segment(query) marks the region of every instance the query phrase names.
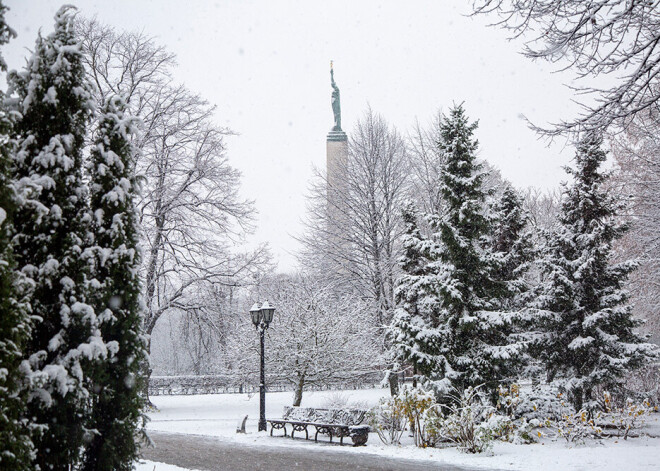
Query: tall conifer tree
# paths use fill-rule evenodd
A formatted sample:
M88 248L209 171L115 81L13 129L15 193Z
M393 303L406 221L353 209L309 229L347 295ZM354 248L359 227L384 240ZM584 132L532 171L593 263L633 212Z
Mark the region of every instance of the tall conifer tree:
M441 398L455 388L459 393L467 387L484 384L494 402L499 381L507 380L522 359L524 345L510 338L513 315L508 311L502 311L503 305L500 300L508 296L509 288L508 280L499 279L505 270L506 254L501 250L510 249L508 241L501 240L497 249L491 235L493 217L489 216L483 181L485 175L476 159L477 142L473 136L477 123L469 123L462 106L456 106L440 122L438 149L443 156L440 190L442 213L427 216L432 233L430 238L423 238L417 227L414 208L407 208L404 217L406 223L405 254L402 265L405 274L399 279L397 295L398 308L392 327L396 348L400 358L411 362ZM520 228L509 228L516 232Z
M141 362L146 358L145 342L141 332L140 284L138 272L140 261L138 247L139 233L134 198L136 192L135 171L135 150L130 143L130 137L134 132L134 119L127 114L125 102L119 97L111 97L104 107L96 140L91 155L91 206L94 211L95 254L96 266L95 274L101 286L95 293L94 306L99 318L101 332L109 353L108 361L97 363L93 376L95 395L92 402L92 413L89 428L93 430L94 435L86 450L83 469L91 471L129 471L138 457L137 433L144 424L143 405L139 372Z
M494 402L498 383L508 378L511 368L522 356L523 344L512 342L504 328L511 322L511 313L500 310L498 299L506 295L506 285L497 279L498 260L488 243L490 219L487 214L486 195L483 186L484 173L476 158L478 143L473 136L478 124L469 122L462 105L453 108L441 121L439 149L445 159L442 169L440 191L444 212L430 217L429 221L438 245L430 265L434 278L434 289L441 305L435 321L435 336L439 337L441 361L437 362L437 369L431 378L438 391L447 391L452 387L460 391L467 387L484 384Z
M440 338L436 335L438 300L434 295L432 284L434 280L429 265L435 243L423 236L418 226L419 215L413 203L408 202L401 213L405 228L405 234L402 241L404 250L400 263L403 273L397 280L395 294L396 308L391 326L391 332L395 354L399 362L407 362L413 365L414 371L425 377L431 376L437 369L437 361L442 358L439 354L441 349Z
M564 190L558 229L550 235L542 265L545 277L536 306L540 309L537 320L543 335L537 344L539 356L546 366L548 379L567 392L570 400L576 409L589 408L593 388L599 385L616 386L624 374L655 355L653 346L645 343L634 330L640 323L632 318L628 295L623 288L626 278L636 265L632 262L612 263L612 244L624 234L628 227L616 219L619 204L603 187L607 176L599 170L607 154L601 149L602 137L590 133L578 143L574 169L566 168L575 181Z
M30 327L28 306L23 301L21 293L23 289L20 275L16 273L11 239L13 235L13 219L16 208L16 202L11 174L11 155L14 145L12 137L13 123L4 104L5 93L0 90L0 442L2 449L0 453L0 469L23 471L32 469L31 465L33 448L27 423L21 419L27 398L20 366L22 359L22 352L29 335ZM16 34L5 22L6 6L0 1L0 46L5 44ZM6 72L7 68L4 58L0 54L0 70Z
M526 308L529 287L525 276L535 258L535 252L532 234L528 227L528 216L524 211L522 198L511 185L506 184L501 194L494 203L491 210L491 225L489 247L497 259L494 277L505 285L505 293L499 298L500 309L519 310Z
M89 391L84 387L90 362L107 353L97 328L94 311L86 302L89 266L82 255L91 235L91 220L86 200L87 192L83 177L83 147L88 124L94 108L93 87L86 77L81 58L80 47L75 37L71 7L62 7L55 16L55 31L46 38L38 37L35 51L23 73L11 73L11 80L20 97L22 118L16 127L19 137L15 166L18 193L23 201L15 216L16 236L16 259L21 272L32 281L33 288L30 299L35 323L26 351L31 387L30 400L26 414L35 424L34 442L37 450L34 466L43 470L68 470L79 461L85 433L83 417L88 411Z

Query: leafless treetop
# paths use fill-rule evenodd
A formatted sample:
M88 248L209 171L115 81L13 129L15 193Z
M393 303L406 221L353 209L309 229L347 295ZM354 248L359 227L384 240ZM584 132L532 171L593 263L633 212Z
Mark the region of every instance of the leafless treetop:
M626 128L636 113L660 106L660 85L657 78L660 73L660 13L658 0L472 0L475 13L497 13L501 17L497 24L511 31L514 37L522 37L526 40L524 54L533 59L543 59L554 62L566 59L569 64L563 67L575 70L584 85L575 87L583 110L576 118L558 123L547 129L536 128L551 136L593 130L601 131L613 125L618 128ZM585 82L599 76L608 76L604 81L612 86L596 87Z

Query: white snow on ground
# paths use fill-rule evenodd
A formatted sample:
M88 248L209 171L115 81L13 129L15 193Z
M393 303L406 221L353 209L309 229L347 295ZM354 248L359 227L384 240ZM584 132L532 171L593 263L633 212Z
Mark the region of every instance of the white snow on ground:
M196 471L194 470L190 470L179 467L173 465L148 461L144 461L137 464L136 471Z
M340 453L369 453L383 456L422 460L480 468L491 468L517 470L588 470L592 469L618 471L625 470L658 470L660 453L660 438L641 437L624 440L607 439L570 447L563 441L545 440L543 444L527 445L518 445L496 442L491 453L479 455L463 454L455 448L435 449L418 449L409 440L401 446L387 446L382 444L376 434L371 434L366 447L345 447L316 445L311 441L277 437L271 437L266 433L256 431L259 407L259 394L250 396L243 394L225 394L219 395L176 396L157 396L150 398L160 410L149 414L151 420L147 429L168 432L213 436L219 439L263 446L286 447L304 447L311 452L318 449ZM306 407L322 407L331 399L341 395L350 403L358 402L367 407L375 405L379 398L387 395L389 390L376 389L372 390L305 392L302 405ZM292 404L292 393L267 393L267 417L280 417L283 406ZM660 414L654 414L643 432L651 433L656 437L660 437ZM249 416L246 435L235 433L237 424L245 415ZM159 468L157 463L156 471L170 471L170 468ZM153 468L137 468L141 471L153 471Z
M220 394L214 395L168 396L150 396L152 401L160 411L148 414L151 420L148 429L161 431L214 436L235 436L238 423L244 416L248 415L246 430L256 432L259 413L259 394ZM367 407L372 407L377 404L379 399L389 392L383 389L366 389L368 390L305 392L302 403L303 407L324 407L328 400L340 396L350 403L358 402ZM273 392L266 395L266 418L280 417L284 406L292 405L293 392Z

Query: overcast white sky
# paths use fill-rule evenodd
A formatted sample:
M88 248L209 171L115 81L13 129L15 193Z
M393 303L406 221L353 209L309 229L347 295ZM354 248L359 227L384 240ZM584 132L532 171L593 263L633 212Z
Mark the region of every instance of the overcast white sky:
M80 12L123 30L144 30L179 56L176 79L217 105L217 122L240 134L227 140L230 162L243 172L243 195L255 201L259 214L255 241L268 241L282 271L292 268L297 245L291 236L300 232L312 167L325 165L325 136L333 124L330 102L329 62L334 59L336 80L341 91L342 125L348 134L368 104L405 134L410 131L416 119L427 124L438 110L463 101L469 116L481 122L477 134L481 144L481 154L517 187L537 186L548 190L566 178L561 166L569 162L574 152L559 142L549 147L527 128L523 115L540 124L570 117L577 111L564 84L569 78L546 63L532 62L519 54L520 43L507 41L505 32L487 26L488 18L468 18L468 0L389 1L239 0L73 0ZM39 27L45 35L52 31L53 17L62 2L49 0L6 0L10 9L7 19L19 36L3 50L10 68L22 68L28 48L32 49Z

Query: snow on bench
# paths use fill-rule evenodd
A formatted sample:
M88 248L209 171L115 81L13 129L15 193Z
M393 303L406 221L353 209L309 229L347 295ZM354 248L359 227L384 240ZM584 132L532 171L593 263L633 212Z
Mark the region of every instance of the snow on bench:
M364 445L368 441L369 425L361 425L365 418L367 411L355 409L322 409L285 406L283 411L282 418L266 420L271 424L270 436L274 435L273 430L281 428L284 432L284 436L288 436L286 426L291 425L291 437L293 438L295 432L305 432L305 439L309 439L308 427L312 425L315 429L315 441L318 441L318 434L328 435L331 443L334 436L340 438L340 445L343 445L343 438L350 436L354 446Z

